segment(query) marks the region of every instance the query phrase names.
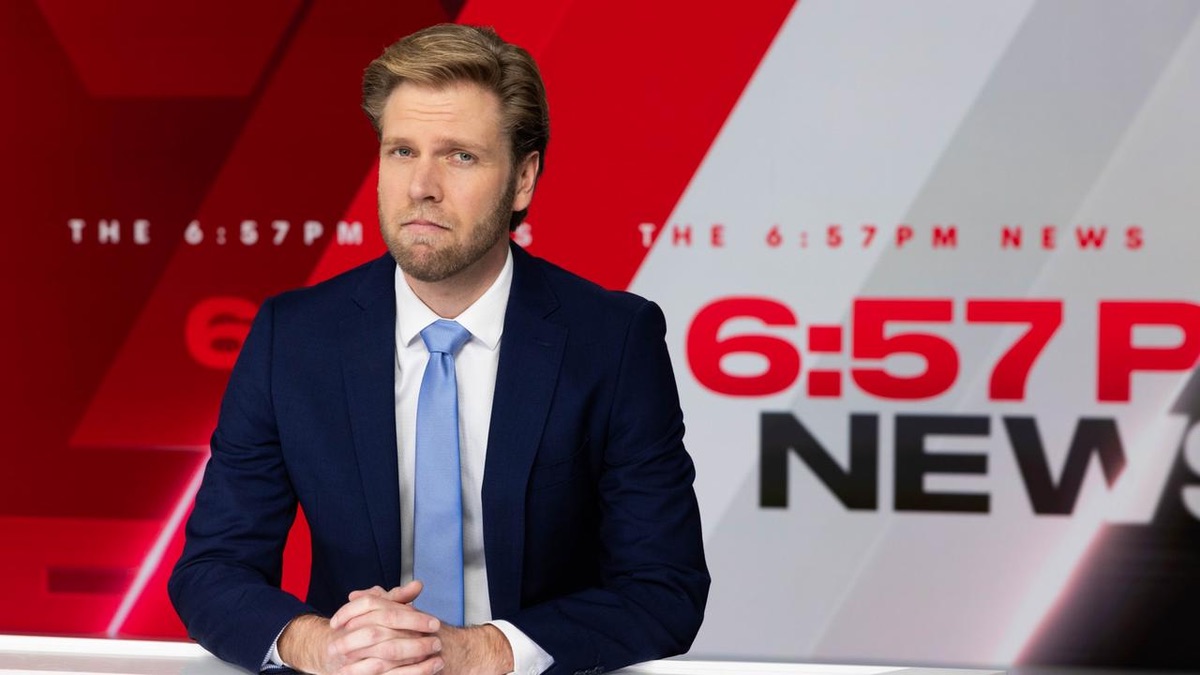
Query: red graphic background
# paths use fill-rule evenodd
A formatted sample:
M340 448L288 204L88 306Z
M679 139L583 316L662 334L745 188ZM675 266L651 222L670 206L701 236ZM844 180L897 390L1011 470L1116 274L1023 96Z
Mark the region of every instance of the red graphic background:
M554 122L544 177L530 214L532 251L614 289L628 285L645 255L637 224L665 222L795 1L767 0L699 11L688 2L443 0L383 0L166 3L132 0L98 4L25 0L0 4L0 89L6 93L0 137L8 223L0 253L6 323L0 343L9 365L0 392L6 438L0 482L0 632L171 637L184 635L165 595L165 579L181 547L181 526L203 461L228 371L202 364L188 351L188 317L199 304L231 308L208 321L214 350L233 351L248 318L237 311L285 289L318 281L382 253L374 207L375 138L358 108L361 71L389 42L424 25L450 20L495 26L502 36L527 47L543 67ZM285 587L302 595L307 573L306 531L299 525L287 553ZM362 222L366 239L361 246L331 244L338 220ZM101 218L120 222L120 242L103 244L97 231ZM307 247L301 240L301 223L322 222L326 235ZM270 243L270 222L287 219L293 230L279 247ZM261 239L251 246L237 240L241 222L256 220ZM195 219L206 235L200 245L185 244L184 230ZM150 221L150 243L135 244L133 222ZM86 221L78 244L66 224L73 218Z

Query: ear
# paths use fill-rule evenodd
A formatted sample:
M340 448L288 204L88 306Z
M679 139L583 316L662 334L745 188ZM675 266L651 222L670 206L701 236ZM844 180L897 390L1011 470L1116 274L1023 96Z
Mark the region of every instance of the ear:
M516 165L516 187L512 209L515 212L527 209L531 203L540 166L540 152L532 151Z

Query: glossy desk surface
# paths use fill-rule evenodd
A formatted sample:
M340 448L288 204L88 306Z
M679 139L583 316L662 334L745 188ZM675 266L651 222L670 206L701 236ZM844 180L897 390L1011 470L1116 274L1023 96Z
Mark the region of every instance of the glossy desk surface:
M244 671L221 662L194 643L158 641L117 640L31 636L0 635L0 674L27 673L31 675L76 674L156 675L177 673L191 675L246 675ZM938 675L986 675L1003 671L843 665L685 660L674 659L640 664L615 672L630 675Z

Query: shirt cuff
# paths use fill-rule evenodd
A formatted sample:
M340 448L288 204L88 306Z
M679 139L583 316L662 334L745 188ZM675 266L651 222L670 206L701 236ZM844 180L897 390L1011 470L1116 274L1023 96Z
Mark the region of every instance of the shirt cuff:
M277 645L278 640L286 626L285 626L276 637L273 641L260 669L261 672L282 668L291 668L291 666L283 662L278 653Z
M500 620L487 621L502 632L507 640L512 651L514 668L510 675L540 675L553 665L554 659L530 638L508 621Z

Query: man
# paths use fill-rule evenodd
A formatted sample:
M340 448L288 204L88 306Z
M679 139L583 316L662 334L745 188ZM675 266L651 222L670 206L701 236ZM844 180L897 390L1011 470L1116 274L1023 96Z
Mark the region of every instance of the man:
M316 673L594 673L686 651L700 626L708 588L690 458L682 446L683 425L659 308L636 296L604 290L511 246L508 234L525 216L541 171L549 132L545 94L536 66L525 51L502 41L489 29L444 24L418 32L389 47L365 72L363 105L380 138L379 213L390 255L311 288L266 300L242 349L223 401L209 464L168 590L191 635L218 656L255 672L283 665ZM279 590L282 549L299 502L312 531L312 571L307 603Z

